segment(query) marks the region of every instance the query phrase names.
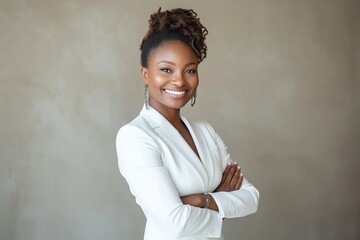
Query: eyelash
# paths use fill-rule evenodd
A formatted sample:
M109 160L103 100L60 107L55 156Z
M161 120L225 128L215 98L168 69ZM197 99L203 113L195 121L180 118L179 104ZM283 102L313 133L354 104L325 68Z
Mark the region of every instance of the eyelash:
M169 73L172 71L168 68L162 68L160 69L162 72Z
M189 69L191 70L187 70L186 73L191 74L195 74L196 72L196 70L194 69Z
M196 70L194 69L189 69L191 70L186 70L185 73L190 74L195 74L196 72ZM168 68L161 68L160 70L165 73L169 73L172 71Z

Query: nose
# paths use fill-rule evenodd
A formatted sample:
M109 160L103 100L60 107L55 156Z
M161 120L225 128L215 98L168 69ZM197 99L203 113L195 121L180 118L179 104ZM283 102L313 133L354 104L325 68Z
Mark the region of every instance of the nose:
M171 82L174 85L180 87L184 85L185 84L185 80L183 74L181 73L177 73L179 74L174 75L174 77Z

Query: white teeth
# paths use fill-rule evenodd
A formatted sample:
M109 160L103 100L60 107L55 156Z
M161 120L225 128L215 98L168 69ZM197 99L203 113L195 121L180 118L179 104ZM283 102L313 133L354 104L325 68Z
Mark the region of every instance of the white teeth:
M177 95L181 95L185 93L185 91L177 91L166 89L165 88L165 92L169 93L170 94Z

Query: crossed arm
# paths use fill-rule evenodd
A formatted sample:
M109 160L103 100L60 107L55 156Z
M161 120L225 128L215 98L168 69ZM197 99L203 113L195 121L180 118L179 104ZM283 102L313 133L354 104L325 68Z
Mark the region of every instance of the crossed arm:
M218 186L214 191L215 192L229 192L240 189L242 183L243 177L240 166L235 162L236 163L228 163L228 164L223 173L221 182ZM193 195L188 195L180 198L183 204L187 204L196 207L204 207L205 203L205 195L203 194L191 194ZM209 209L211 209L217 211L219 210L217 205L216 202L210 194L210 202Z

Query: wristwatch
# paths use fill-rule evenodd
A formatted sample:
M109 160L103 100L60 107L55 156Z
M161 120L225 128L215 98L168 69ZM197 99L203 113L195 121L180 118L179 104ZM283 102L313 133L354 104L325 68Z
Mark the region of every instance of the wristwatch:
M204 209L205 208L209 208L210 203L210 199L211 195L207 193L204 193L205 201Z

